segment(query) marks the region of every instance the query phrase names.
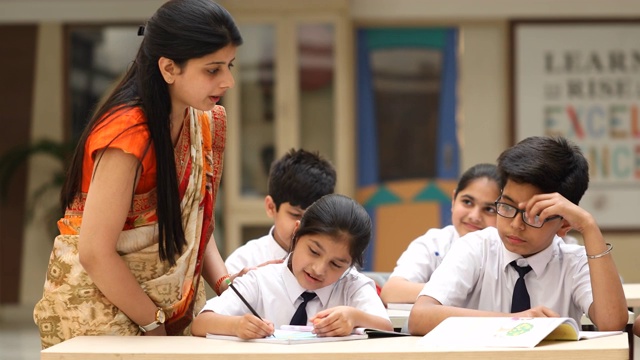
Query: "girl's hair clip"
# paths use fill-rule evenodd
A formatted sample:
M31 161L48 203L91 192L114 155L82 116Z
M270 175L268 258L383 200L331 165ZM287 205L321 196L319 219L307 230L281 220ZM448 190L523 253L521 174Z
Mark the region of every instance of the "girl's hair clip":
M140 25L138 29L137 35L139 36L143 36L145 31L145 25Z

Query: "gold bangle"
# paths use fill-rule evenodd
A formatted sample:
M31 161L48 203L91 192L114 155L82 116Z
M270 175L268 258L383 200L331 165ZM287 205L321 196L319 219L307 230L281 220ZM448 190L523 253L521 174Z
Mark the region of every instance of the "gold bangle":
M588 255L587 253L587 257L590 259L595 259L600 258L608 254L612 251L613 247L613 245L609 243L606 243L606 244L608 248L603 252L599 254L593 255Z

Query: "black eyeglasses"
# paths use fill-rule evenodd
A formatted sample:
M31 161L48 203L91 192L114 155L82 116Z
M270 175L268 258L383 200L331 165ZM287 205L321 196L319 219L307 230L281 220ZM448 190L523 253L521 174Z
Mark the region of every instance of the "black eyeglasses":
M547 222L556 219L560 219L563 217L559 215L550 216L542 221L537 214L534 218L533 223L528 221L526 212L506 203L495 201L496 209L497 214L503 217L508 218L515 218L518 213L521 213L523 222L528 225L535 228L540 228Z

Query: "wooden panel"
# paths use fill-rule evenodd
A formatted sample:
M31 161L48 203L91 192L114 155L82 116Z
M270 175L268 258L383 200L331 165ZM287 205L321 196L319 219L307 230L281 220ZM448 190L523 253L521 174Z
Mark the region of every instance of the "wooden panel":
M36 25L11 25L9 26L0 26L0 68L3 69L0 84L0 123L2 127L0 134L0 156L14 146L27 143L30 138L30 127L32 112L32 100L37 29ZM26 164L20 167L12 180L6 201L0 203L0 275L0 304L19 303L20 278L23 241L23 232L27 179L27 169Z
M407 248L410 242L419 236L425 233L428 229L440 227L440 204L435 202L418 202L411 203L388 205L382 206L377 208L376 239L374 258L373 270L380 272L392 272L399 257Z

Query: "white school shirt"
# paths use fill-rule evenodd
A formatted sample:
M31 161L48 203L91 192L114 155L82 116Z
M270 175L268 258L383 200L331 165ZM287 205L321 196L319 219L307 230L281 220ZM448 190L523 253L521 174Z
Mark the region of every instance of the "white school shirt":
M287 261L281 264L270 264L251 271L241 277L236 278L233 283L236 288L263 319L272 321L276 329L283 325L288 325L298 306L302 301L301 295L305 290L298 282L287 266ZM378 295L373 281L353 268L349 268L338 282L314 291L318 296L307 303L307 308L308 319L321 310L344 305L356 308L366 313L389 320L386 309ZM244 304L232 289L228 289L219 296L208 300L201 312L209 310L223 315L238 316L251 312Z
M390 277L401 277L411 282L418 283L424 283L428 282L431 276L449 250L453 242L460 238L453 224L440 229L438 228L430 229L424 234L412 241L400 257Z
M244 268L247 267L255 267L264 263L269 260L282 259L286 257L288 252L281 247L276 241L273 236L274 227L272 226L268 234L260 238L252 240L241 246L228 256L225 261L225 265L229 274L236 274Z
M508 263L517 259L520 266L530 265L533 269L524 277L530 297L532 307L542 305L555 311L562 317L572 317L579 323L583 314L587 314L593 299L586 253L583 246L565 243L560 237L555 237L551 245L539 253L526 258L508 251L504 246L495 227L488 228L467 234L454 243L446 257L419 294L433 297L444 305L495 312L510 313L513 288L518 277L517 271Z

